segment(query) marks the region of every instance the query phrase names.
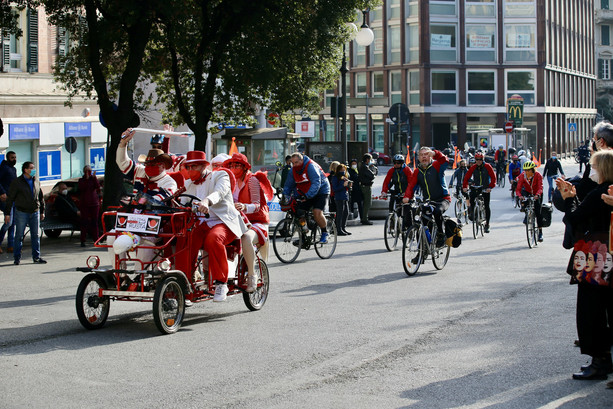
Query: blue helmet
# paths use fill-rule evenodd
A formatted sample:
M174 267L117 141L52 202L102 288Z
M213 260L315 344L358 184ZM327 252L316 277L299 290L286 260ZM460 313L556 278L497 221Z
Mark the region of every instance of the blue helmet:
M150 144L162 144L164 141L165 136L161 134L154 134L151 138Z

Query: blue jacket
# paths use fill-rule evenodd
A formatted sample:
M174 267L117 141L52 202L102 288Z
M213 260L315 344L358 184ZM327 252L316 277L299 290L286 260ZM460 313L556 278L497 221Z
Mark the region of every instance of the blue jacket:
M17 178L16 171L15 167L10 165L7 160L3 160L0 164L0 194L8 194L9 188L13 180Z
M303 164L300 170L292 168L292 171L288 173L287 179L284 188L284 194L289 195L296 192L296 182L294 176L294 172L305 175L311 185L305 195L308 200L318 195L323 194L330 195L330 185L326 176L322 168L305 155L303 155Z
M338 176L334 175L331 178L331 187L334 193L334 200L348 200L348 190L347 186L343 186L345 181L341 179Z

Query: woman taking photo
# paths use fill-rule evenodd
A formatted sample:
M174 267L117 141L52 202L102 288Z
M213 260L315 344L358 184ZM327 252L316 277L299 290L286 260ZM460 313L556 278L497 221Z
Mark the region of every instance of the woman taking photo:
M610 348L610 338L607 326L607 310L611 308L613 303L613 292L608 281L603 280L601 276L593 278L595 261L592 251L587 249L583 279L570 281L578 284L576 315L577 328L581 353L592 357L591 364L582 366L580 371L573 374L573 378L581 380L606 379L608 374L613 372ZM591 165L596 174L597 186L587 194L584 200L580 203L576 197L576 188L569 182L558 179L556 183L565 202L565 210L564 222L571 227L575 239L580 239L586 242L599 240L603 243L608 243L609 229L613 207L603 201L601 195L606 194L609 186L613 181L613 150L603 150L594 154L591 159Z

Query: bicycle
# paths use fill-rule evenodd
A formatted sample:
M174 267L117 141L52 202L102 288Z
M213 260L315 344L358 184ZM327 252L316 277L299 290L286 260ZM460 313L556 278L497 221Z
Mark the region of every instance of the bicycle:
M468 222L468 206L466 202L466 198L464 196L461 192L456 191L453 196L456 200L454 208L455 212L455 217L462 222L462 218L466 224Z
M517 208L520 206L518 197L516 196L517 180L518 179L513 179L511 183L511 197L514 207Z
M531 195L527 196L524 202L525 204L524 210L526 214L526 235L528 243L529 248L535 248L538 244L538 229L536 226L536 215L534 207L536 199Z
M475 240L480 233L483 238L484 234L484 227L486 223L485 207L483 195L483 186L471 186L471 190L475 191L475 196L474 203L472 211L473 235Z
M403 240L402 262L405 273L409 276L415 275L423 262L430 256L434 266L437 270L441 270L446 264L448 260L450 252L450 248L445 240L441 245L437 245L438 231L438 227L434 220L433 207L429 202L420 202L414 201L404 205L411 206L411 211L413 223L407 230Z
M402 217L402 204L398 202L398 199L402 199L402 196L396 199L396 203L394 205L394 210L388 214L385 221L384 228L384 240L387 251L394 251L397 246L399 238L401 237L403 232L402 229L403 218ZM394 200L393 196L389 200Z
M296 260L302 249L308 250L313 246L317 255L322 259L328 259L333 255L336 248L337 240L337 233L335 221L335 213L324 213L326 220L326 226L329 236L326 243L320 243L321 233L321 229L316 222L314 218L311 210L304 212L296 208L296 200L291 198L288 204L282 204L282 210L286 211L286 217L278 223L274 230L272 238L273 249L278 259L284 263L291 263Z

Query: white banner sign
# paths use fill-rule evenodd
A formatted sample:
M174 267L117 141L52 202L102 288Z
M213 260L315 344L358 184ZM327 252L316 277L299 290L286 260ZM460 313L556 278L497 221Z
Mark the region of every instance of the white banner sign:
M510 35L508 39L508 42L507 47L512 48L530 48L531 46L531 35L529 34L518 34L514 35Z
M451 46L451 35L435 34L431 34L431 47L448 48L452 47Z
M311 138L315 137L315 122L313 121L296 121L296 133L297 133L303 138Z
M491 36L483 35L478 35L474 34L469 36L469 48L493 48L492 42L492 38Z
M127 231L136 233L153 234L158 234L161 220L160 216L147 215L143 214L117 213L117 216L115 229L118 231Z

